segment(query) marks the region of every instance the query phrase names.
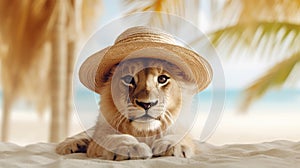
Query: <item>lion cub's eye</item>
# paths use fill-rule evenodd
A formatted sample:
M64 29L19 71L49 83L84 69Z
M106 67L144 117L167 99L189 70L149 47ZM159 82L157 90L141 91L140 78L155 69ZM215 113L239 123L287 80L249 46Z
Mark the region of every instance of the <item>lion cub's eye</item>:
M169 78L169 77L165 75L162 75L158 76L158 77L157 81L158 79L158 83L163 84L167 82Z
M129 75L127 75L121 78L124 83L128 85L132 84L133 86L135 83L133 76Z

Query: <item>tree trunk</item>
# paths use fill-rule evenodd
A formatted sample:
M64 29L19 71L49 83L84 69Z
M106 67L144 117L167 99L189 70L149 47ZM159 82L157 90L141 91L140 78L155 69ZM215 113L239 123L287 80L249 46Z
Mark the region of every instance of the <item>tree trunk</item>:
M70 125L70 121L71 119L70 115L73 110L73 105L72 82L74 69L74 65L75 61L78 42L81 38L81 34L82 16L81 9L82 11L82 0L74 0L73 6L73 11L72 16L69 17L69 26L72 26L68 29L75 32L73 33L68 35L68 50L66 66L67 67L66 78L66 93L65 98L66 102L65 107L65 124L64 128L66 133L68 133Z
M1 137L1 141L5 141L4 142L8 141L8 137L10 120L11 104L12 102L10 96L10 95L5 93L5 89L3 92L3 104L2 121Z
M67 32L66 25L66 1L62 0L57 0L58 9L57 10L57 17L56 19L52 37L52 51L51 68L50 72L51 84L51 103L50 138L50 142L57 142L63 139L66 135L65 129L63 129L65 121L65 115L66 111L65 107L66 102L65 89L66 79L65 81L66 67L67 48L66 30Z
M66 63L67 70L66 73L66 81L65 85L66 89L66 93L65 98L66 102L65 107L65 120L66 120L64 129L66 133L68 133L70 125L70 119L71 119L70 115L73 110L73 102L72 95L73 97L72 87L72 83L74 68L75 59L76 57L77 45L80 38L81 32L82 18L81 12L82 4L82 0L74 0L72 4L73 13L72 14L68 16L69 21L68 30L71 30L72 33L69 32L68 41L68 51Z
M66 81L65 87L66 85L65 104L65 114L64 119L65 117L65 123L64 128L63 128L65 133L68 134L68 133L70 126L70 119L71 119L70 115L73 110L73 106L72 104L73 100L72 88L72 80L73 74L74 64L76 49L76 42L72 42L74 41L68 43L68 48L67 59L66 66L67 64Z

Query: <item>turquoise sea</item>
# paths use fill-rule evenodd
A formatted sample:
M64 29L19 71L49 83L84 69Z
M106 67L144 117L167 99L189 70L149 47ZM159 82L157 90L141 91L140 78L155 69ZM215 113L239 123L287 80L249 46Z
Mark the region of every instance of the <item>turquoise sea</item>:
M253 103L248 110L265 111L265 112L270 111L274 112L277 111L300 112L300 89L283 89L281 90L272 90L267 93L262 97ZM89 111L94 110L95 106L92 105L97 103L99 100L98 96L89 91L85 90L77 90L75 98L75 104L78 106L80 103L80 110L85 111ZM236 112L240 106L241 101L243 97L243 91L236 89L229 90L225 90L224 111L229 112ZM213 95L211 90L205 90L197 95L196 98L200 102L200 106L202 106L204 111L209 111L210 106L213 104ZM214 103L222 103L220 101Z
M272 111L281 111L283 110L289 112L300 112L300 89L284 89L280 90L272 90L267 93L262 97L252 104L249 110L253 109L257 110ZM87 112L96 110L95 109L98 105L99 97L95 94L85 89L77 89L75 93L74 101L74 105L78 110ZM242 90L233 89L229 90L225 90L224 111L236 111L240 104L243 94ZM212 105L213 97L211 90L205 90L195 97L200 101L200 105L208 107ZM21 101L14 107L23 109L29 108L31 106ZM0 90L0 107L2 107L2 93Z

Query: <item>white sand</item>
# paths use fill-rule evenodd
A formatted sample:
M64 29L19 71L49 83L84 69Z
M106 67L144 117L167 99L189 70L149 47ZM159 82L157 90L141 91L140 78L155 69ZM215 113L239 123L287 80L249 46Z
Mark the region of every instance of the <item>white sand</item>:
M247 145L229 145L217 147L207 144L199 144L198 148L203 152L189 159L170 157L163 157L145 160L136 160L120 161L122 162L102 160L101 158L87 158L85 154L74 154L62 156L58 155L54 152L55 144L37 144L21 147L14 144L4 143L0 143L0 163L1 167L9 168L10 167L26 167L35 168L40 167L51 168L55 167L74 168L79 167L77 168L87 167L91 168L112 167L125 167L129 168L140 167L146 168L151 167L176 168L186 168L190 167L197 168L201 167L206 168L249 168L253 167L258 168L300 168L300 142L280 141L274 141L276 142Z
M274 113L276 114L268 113L265 114L261 113L251 113L244 115L229 114L225 114L215 132L207 142L217 145L232 144L244 144L255 143L268 142L277 140L281 140L300 141L300 121L299 123L300 116L300 112L296 113L288 114L284 112L282 113Z

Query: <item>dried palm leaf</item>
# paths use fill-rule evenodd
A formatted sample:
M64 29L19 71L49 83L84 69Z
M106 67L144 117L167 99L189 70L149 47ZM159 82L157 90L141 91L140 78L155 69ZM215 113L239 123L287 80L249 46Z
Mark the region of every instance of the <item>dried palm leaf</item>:
M296 58L299 52L298 44L300 43L300 30L299 25L285 22L251 22L247 23L242 23L219 30L208 35L213 45L215 45L218 51L224 56L232 58L249 57L256 58L260 60L277 61L283 61L276 65L269 71L266 74L259 78L256 84L249 86L244 93L245 99L242 104L243 110L244 110L256 99L260 97L275 85L277 86L284 83L296 63ZM275 73L275 71L280 68L280 73ZM267 80L264 84L263 80ZM277 81L281 78L280 82ZM293 57L289 56L293 55Z
M53 92L66 92L66 99L70 99L71 77L73 69L73 64L76 54L75 50L76 44L81 38L84 30L90 30L95 21L98 17L99 10L93 11L86 9L92 6L94 9L100 5L100 0L85 1L79 0L38 0L40 1L32 0L21 1L17 0L11 0L9 1L0 1L0 21L1 19L0 34L1 80L3 91L4 107L4 122L10 118L8 117L10 107L15 100L19 98L24 98L32 104L39 111L43 111L44 107L50 107L49 100L54 95ZM57 19L62 12L63 9L66 22L60 23L66 30L62 35L61 39L66 39L66 41L60 40L60 44L72 42L72 53L68 57L56 59L57 55L53 55L53 48L57 46L52 44L54 38L56 38ZM51 64L51 70L55 69L52 65L54 58L57 60L65 60L58 62L56 67L67 67L62 76L67 79L64 82L56 83L58 85L66 85L64 90L51 90L49 85L53 76L58 74L49 73ZM83 22L81 19L85 19Z
M223 22L223 24L228 25L228 23L236 24L237 23L245 23L255 21L255 22L260 21L266 21L271 22L277 21L281 22L300 23L300 10L299 12L300 4L300 0L261 0L257 1L249 0L226 0L222 7L217 9L213 14L213 18L218 22ZM233 23L232 21L236 21Z
M47 0L36 1L32 0L24 1L10 0L12 1L0 1L0 19L2 23L0 27L0 33L7 50L1 54L3 54L1 59L2 65L2 71L1 78L5 96L9 96L14 99L20 96L27 97L31 101L43 106L47 100L47 98L43 99L37 98L31 93L40 93L43 95L47 95L48 88L48 84L44 83L48 69L47 64L43 64L49 58L49 54L45 53L44 51L47 40L51 34L51 29L53 26L53 15L55 8L55 1L45 1Z
M233 56L236 53L246 53L245 55L239 54L242 56L258 56L260 59L265 58L269 60L275 60L286 58L287 55L290 55L298 51L298 47L297 45L300 41L300 30L299 25L285 22L251 22L249 23L243 23L221 29L215 32L209 34L208 36L214 46L216 46L219 51L222 51L222 55L229 57ZM197 39L194 43L198 43L201 42L201 39Z
M124 0L124 6L128 11L125 13L130 14L138 12L149 12L149 11L158 13L176 15L184 18L190 21L195 24L197 24L199 19L198 15L200 5L198 0L192 0L188 1L182 0L151 0L147 1L131 0ZM163 15L158 18L148 18L148 22L151 26L151 24L156 25L162 25L164 26L172 24L171 15L166 18L166 15Z

